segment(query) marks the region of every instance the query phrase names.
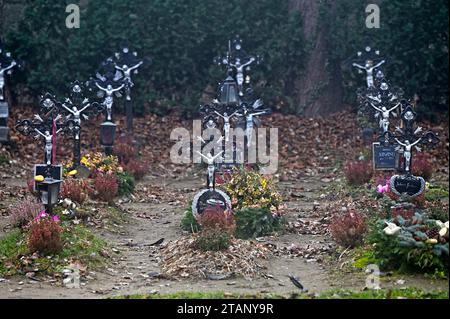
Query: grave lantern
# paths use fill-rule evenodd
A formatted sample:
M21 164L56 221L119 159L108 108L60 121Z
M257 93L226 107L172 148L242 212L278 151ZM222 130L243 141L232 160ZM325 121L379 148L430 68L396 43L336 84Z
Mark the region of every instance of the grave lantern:
M60 186L62 182L61 180L54 179L50 177L46 177L43 182L38 183L38 191L40 192L41 200L46 208L46 213L52 215L52 206L57 204L60 190Z
M238 92L239 92L237 83L236 82L230 74L222 84L220 88L219 97L219 101L220 103L228 106L232 105L236 105L239 103L239 99Z
M106 121L101 124L100 136L100 140L101 144L105 149L105 151L107 155L111 155L112 153L112 149L114 144L116 132L116 127L117 125L112 122Z

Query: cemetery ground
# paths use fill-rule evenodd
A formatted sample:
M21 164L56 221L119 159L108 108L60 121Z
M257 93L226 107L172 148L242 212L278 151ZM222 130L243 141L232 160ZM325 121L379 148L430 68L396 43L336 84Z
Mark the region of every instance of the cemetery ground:
M4 146L0 154L0 296L8 298L153 298L226 297L367 298L448 298L448 273L407 272L397 269L381 270L379 290L365 288L368 275L365 270L372 258L368 254L371 244L364 242L355 247L338 245L330 231L334 216L350 211L361 213L369 220L384 205L376 193L375 177L359 186L348 185L345 173L346 161L370 156L370 148L362 144L360 130L353 115L347 111L325 119L304 119L276 114L264 121L279 129L279 171L272 178L277 191L281 194L285 223L283 228L269 235L236 242L237 248L257 250L256 269L248 277L230 274L214 275L205 271L203 280L189 271L189 264L208 263L208 256L226 260L229 251L197 254L183 266L170 272L162 262L162 252L170 244L172 249L184 249L173 243L191 235L180 226L194 194L204 187L204 169L195 165L175 165L169 162L169 151L174 143L169 137L173 127L191 127L190 121L180 121L176 115L166 117L148 116L136 119L135 133L142 158L149 165L145 177L137 183L133 194L117 197L110 203L90 199L77 209L76 217L62 217L62 223L67 224L64 250L57 256L40 256L27 252L25 240L11 222L10 210L29 194L27 182L31 175L32 163L42 161L40 147L13 132L11 145ZM432 187L425 199L427 207L433 207L448 216L448 165L449 147L448 122L437 124L426 123L425 127L438 132L441 142L428 159L435 169L429 182ZM94 121L84 129L83 149L100 151L96 129L99 125ZM64 283L64 270L78 268L81 276L81 288L67 288ZM70 143L60 141L58 148L58 159L70 158ZM306 289L301 290L290 281L289 275L295 276ZM120 127L125 127L123 118L119 118ZM18 114L13 114L11 121L17 120Z

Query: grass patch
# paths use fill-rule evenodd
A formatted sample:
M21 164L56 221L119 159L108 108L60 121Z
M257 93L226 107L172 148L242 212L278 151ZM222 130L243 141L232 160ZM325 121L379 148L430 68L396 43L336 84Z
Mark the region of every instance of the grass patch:
M183 217L181 221L181 228L185 231L193 233L198 233L201 229L201 228L197 221L194 217L193 214L191 204L190 204L189 208L185 211L185 215Z
M405 289L370 290L366 291L358 292L347 290L333 290L327 291L315 296L304 294L292 294L287 297L275 294L238 294L222 292L209 292L205 293L197 292L183 292L168 294L130 295L115 297L115 299L449 299L449 294L445 291L433 291L429 292L414 288L409 288Z
M6 155L0 154L0 166L1 166L9 164L9 161L8 157L4 156Z
M426 200L430 202L436 201L444 199L449 198L449 191L443 187L435 186L433 186L426 190L425 195Z
M59 272L72 262L78 262L86 266L90 269L93 269L105 266L107 261L105 252L107 248L106 242L94 235L89 229L82 225L68 226L63 226L64 230L62 237L64 244L63 249L60 253L50 256L32 256L28 249L26 239L26 235L18 230L13 231L0 240L0 275L5 276L10 276L24 274L33 270L39 274L50 275Z

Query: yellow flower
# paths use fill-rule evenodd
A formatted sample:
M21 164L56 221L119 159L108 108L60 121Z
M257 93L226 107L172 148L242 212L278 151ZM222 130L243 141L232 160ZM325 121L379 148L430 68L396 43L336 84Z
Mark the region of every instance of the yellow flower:
M73 170L71 171L66 175L71 176L75 176L77 174L77 170Z

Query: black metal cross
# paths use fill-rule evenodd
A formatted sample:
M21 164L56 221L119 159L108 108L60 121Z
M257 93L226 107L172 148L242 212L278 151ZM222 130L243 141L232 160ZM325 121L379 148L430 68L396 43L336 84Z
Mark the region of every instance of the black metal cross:
M53 95L47 93L41 97L40 106L41 111L40 114L36 114L33 119L26 119L17 121L16 126L17 131L24 136L28 136L35 133L35 138L43 138L45 149L44 156L44 160L47 166L50 166L54 164L53 160L54 146L55 148L54 142L56 137L55 134L59 134L61 132L72 129L77 125L72 119L64 122L62 116L58 112L58 103Z
M86 85L91 92L97 92L97 98L103 98L102 104L106 112L106 121L111 122L113 121L113 112L114 96L118 98L122 96L121 93L127 85L127 81L124 77L122 73L115 68L115 64L112 59L107 59L101 66L101 70L97 72L95 78L91 78L86 84Z
M214 59L214 63L218 65L225 65L227 68L227 72L233 74L237 84L238 84L238 92L240 96L244 96L244 84L250 85L250 76L246 75L245 72L250 70L250 65L254 63L259 64L264 60L259 56L254 56L248 55L242 47L242 39L237 35L233 40L229 41L228 47L228 51L225 56L219 56Z
M360 74L366 73L366 80L367 88L372 88L375 84L375 77L377 77L377 74L380 69L380 67L386 63L385 59L381 57L379 50L375 50L367 45L363 51L358 51L356 59L352 59L352 66L357 68Z
M84 85L78 81L71 83L69 97L62 103L56 103L60 108L61 114L65 115L67 120L69 120L67 128L69 132L70 132L74 142L73 153L73 165L72 169L78 168L80 166L81 156L81 127L82 119L88 120L90 116L95 116L103 112L104 106L96 102L90 102L89 98L86 97L84 93L85 89Z
M125 79L127 84L125 88L125 107L124 105L127 121L127 129L130 134L133 130L133 108L131 94L131 89L134 85L131 76L138 73L138 69L144 64L151 64L151 59L147 57L143 58L139 58L137 51L131 51L128 42L122 43L120 52L116 52L114 56L115 57L114 61L116 70L120 71Z
M397 150L402 153L405 160L403 167L404 172L408 175L411 175L411 170L413 154L413 148L420 152L422 147L435 147L440 141L436 134L431 131L423 132L423 127L416 127L415 123L417 118L417 115L409 102L404 100L401 102L403 111L401 115L401 119L403 124L402 128L398 126L394 133L387 132L382 136L380 138L380 142L385 143L390 143L398 145Z

